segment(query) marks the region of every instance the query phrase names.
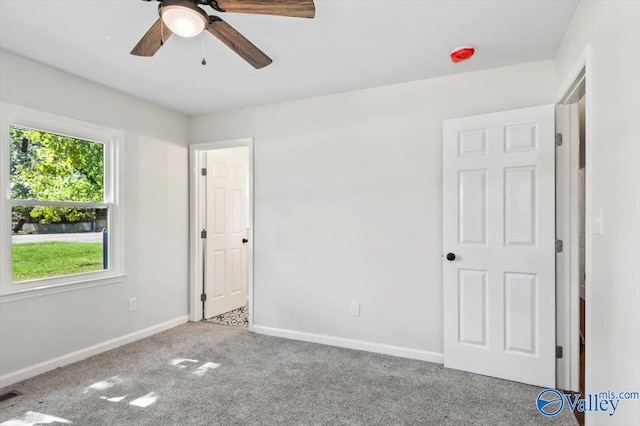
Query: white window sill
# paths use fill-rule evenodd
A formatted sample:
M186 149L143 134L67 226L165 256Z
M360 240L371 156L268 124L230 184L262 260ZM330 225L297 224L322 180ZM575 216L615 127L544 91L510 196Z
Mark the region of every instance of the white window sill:
M82 279L78 279L77 281L67 282L59 284L12 291L0 294L0 304L38 297L42 297L65 292L73 291L106 285L121 283L125 280L127 274L120 274L118 275L112 275L98 278Z

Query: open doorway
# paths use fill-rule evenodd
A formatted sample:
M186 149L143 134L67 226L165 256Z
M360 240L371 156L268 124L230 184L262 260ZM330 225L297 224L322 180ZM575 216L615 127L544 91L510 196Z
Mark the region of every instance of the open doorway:
M598 231L588 225L590 220L596 225L597 218L588 213L587 205L588 183L587 138L588 102L586 67L584 65L558 104L556 114L557 139L556 164L556 178L557 190L556 194L557 282L557 340L558 344L557 387L562 390L585 395L586 336L586 315L588 307L588 261L587 250L590 240L588 229L594 232ZM580 424L584 424L584 414L576 411L576 416Z
M251 314L253 229L252 200L252 140L240 140L191 145L191 151L191 289L191 321L203 320L224 325L250 327L252 320Z

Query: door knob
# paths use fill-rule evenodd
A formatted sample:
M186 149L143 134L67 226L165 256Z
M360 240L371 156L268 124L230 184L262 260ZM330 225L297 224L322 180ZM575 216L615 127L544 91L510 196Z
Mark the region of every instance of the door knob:
M248 239L244 238L242 240L243 245L244 244L248 243Z
M446 255L446 259L450 261L454 261L456 257L454 253L449 253Z

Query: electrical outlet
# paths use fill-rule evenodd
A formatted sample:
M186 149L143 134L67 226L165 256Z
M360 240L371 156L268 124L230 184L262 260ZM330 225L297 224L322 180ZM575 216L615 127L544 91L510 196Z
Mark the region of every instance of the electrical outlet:
M137 298L134 297L129 299L129 310L130 312L138 310L137 309Z
M360 303L358 302L351 302L351 315L354 316L360 316Z

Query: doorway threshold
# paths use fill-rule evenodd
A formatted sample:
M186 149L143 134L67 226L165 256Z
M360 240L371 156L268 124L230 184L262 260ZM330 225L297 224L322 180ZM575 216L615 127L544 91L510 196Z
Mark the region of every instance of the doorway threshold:
M204 320L204 321L213 323L218 324L237 327L248 327L249 309L249 303L242 307L220 315Z

